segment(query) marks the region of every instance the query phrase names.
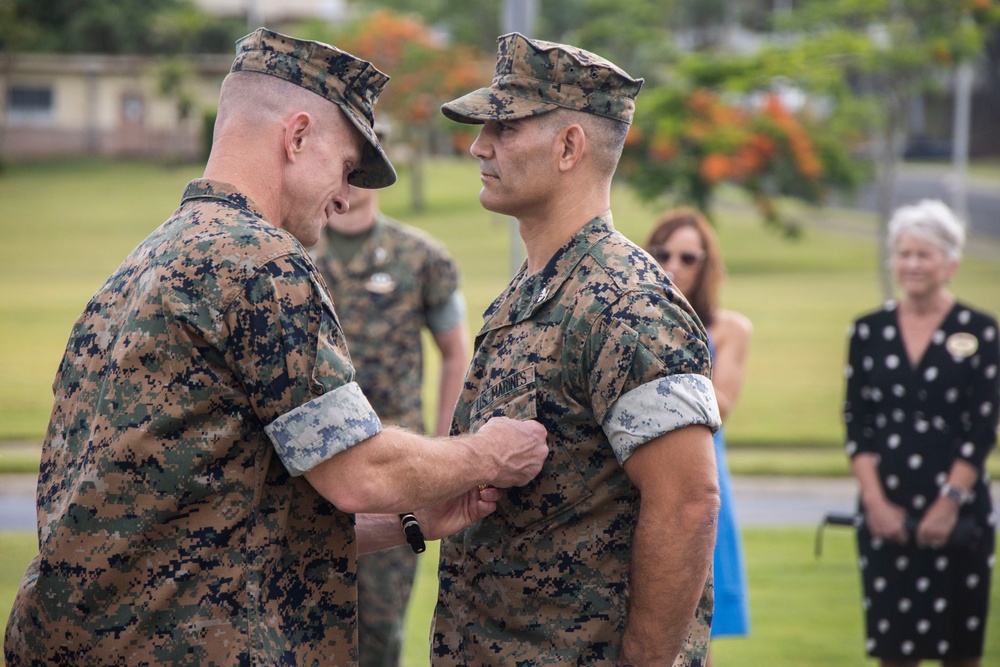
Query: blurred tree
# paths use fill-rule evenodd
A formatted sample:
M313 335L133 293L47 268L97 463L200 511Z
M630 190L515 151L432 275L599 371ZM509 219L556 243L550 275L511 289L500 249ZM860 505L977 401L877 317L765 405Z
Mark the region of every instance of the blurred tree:
M247 32L241 19L221 18L198 9L191 0L45 0L0 0L0 51L39 51L114 54L161 54L223 52L231 52L235 39Z
M645 77L661 63L673 58L672 21L677 0L632 0L625 2L618 0L565 0L559 3L541 3L538 38L573 44L606 57L631 74Z
M377 10L345 25L332 26L323 22L306 22L294 28L297 36L325 41L367 60L391 76L392 81L380 97L378 108L380 114L391 120L393 141L408 147L408 164L411 171L411 205L416 212L424 209L423 165L428 150L432 129L437 125L446 126L451 133L454 124L445 125L444 118L438 110L440 104L481 86L490 80L493 70L493 58L467 45L449 44L438 34L432 31L415 15L404 16L387 10ZM465 135L459 130L457 136L461 138Z
M399 15L421 16L421 20L431 30L445 37L451 42L468 45L487 53L495 53L496 39L501 30L501 17L504 0L480 0L476 2L461 0L356 0L351 4L360 9L379 7L388 9Z
M913 96L930 86L939 86L943 76L954 72L959 64L982 57L985 39L1000 25L1000 4L995 0L799 0L795 12L786 13L779 25L794 34L794 41L770 48L761 58L762 72L783 75L805 90L830 97L838 110L850 111L868 138L868 152L878 166L879 202L879 259L883 295L888 299L893 292L888 267L885 229L892 211L898 168L907 134L908 106Z
M755 90L736 92L739 71L754 69L749 59L740 68L731 60L718 69L711 67L713 60L689 55L687 62L688 78L644 93L642 111L636 118L628 137L619 172L648 200L666 195L676 203L693 204L711 218L713 198L720 184L734 185L750 195L764 220L792 236L799 231L798 223L781 214L775 200L779 196L793 197L812 203L820 203L833 189L848 190L855 188L862 172L849 156L850 134L833 130L819 110L806 108L794 114L778 91Z
M613 61L627 71L640 73L645 71L654 63L662 61L672 44L670 30L675 0L562 0L558 2L539 2L535 34L528 37L571 43L593 51ZM455 43L467 44L487 54L496 54L496 38L502 31L501 19L504 0L486 0L470 3L465 0L365 0L353 3L357 7L385 6L398 13L420 15L426 24Z

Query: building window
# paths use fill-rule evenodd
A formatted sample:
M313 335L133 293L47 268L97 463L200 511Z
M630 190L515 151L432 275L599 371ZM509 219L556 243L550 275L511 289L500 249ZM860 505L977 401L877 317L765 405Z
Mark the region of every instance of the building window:
M141 124L144 118L145 112L145 107L143 99L140 95L133 93L127 93L123 96L122 103L122 111L124 122L132 124Z
M51 86L34 86L12 85L7 87L7 120L8 124L40 125L51 124L54 119L53 92Z

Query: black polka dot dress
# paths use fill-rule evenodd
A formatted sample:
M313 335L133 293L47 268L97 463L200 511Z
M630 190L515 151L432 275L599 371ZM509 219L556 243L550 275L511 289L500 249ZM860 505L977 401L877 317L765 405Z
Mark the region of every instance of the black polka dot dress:
M891 302L882 310L860 318L851 327L844 414L850 457L866 452L876 455L879 477L887 498L918 520L937 498L954 462L959 458L983 471L987 455L995 443L998 422L1000 345L996 319L957 302L936 332L917 367L912 368L898 329L896 306ZM951 659L982 656L994 555L994 528L996 520L985 471L973 486L974 499L960 509L959 521L981 533L979 539L935 549L896 545L873 537L862 523L857 534L866 624L866 652L871 656L887 660Z

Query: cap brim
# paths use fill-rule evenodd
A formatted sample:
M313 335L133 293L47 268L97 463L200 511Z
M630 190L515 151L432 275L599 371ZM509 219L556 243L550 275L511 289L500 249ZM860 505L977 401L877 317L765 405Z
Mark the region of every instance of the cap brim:
M481 88L455 100L442 105L441 110L446 117L457 122L469 124L481 124L489 120L513 120L541 114L560 108L557 104L540 102L515 96L507 92L492 88Z
M372 127L363 119L358 116L350 109L344 106L338 105L347 117L366 139L366 144L362 153L361 165L348 176L348 183L359 188L374 189L387 187L395 183L397 179L397 175L390 161L384 151Z

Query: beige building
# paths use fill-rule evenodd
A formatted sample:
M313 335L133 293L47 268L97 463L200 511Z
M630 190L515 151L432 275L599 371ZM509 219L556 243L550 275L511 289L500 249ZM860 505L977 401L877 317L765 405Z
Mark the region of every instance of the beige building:
M85 155L195 159L201 157L205 113L216 109L220 84L232 62L232 54L211 55L183 61L180 92L163 93L161 84L165 70L175 61L154 57L74 54L0 53L0 158L11 160ZM219 15L247 17L248 31L263 24L280 30L284 22L310 17L336 21L345 18L346 0L194 0L202 9Z
M186 63L180 88L188 107L179 103L182 96L161 93L161 78L169 61L149 57L23 53L4 56L0 63L0 156L13 160L42 157L92 155L123 157L152 156L195 158L203 152L200 145L204 112L215 108L220 84L231 63L231 55L203 57Z

